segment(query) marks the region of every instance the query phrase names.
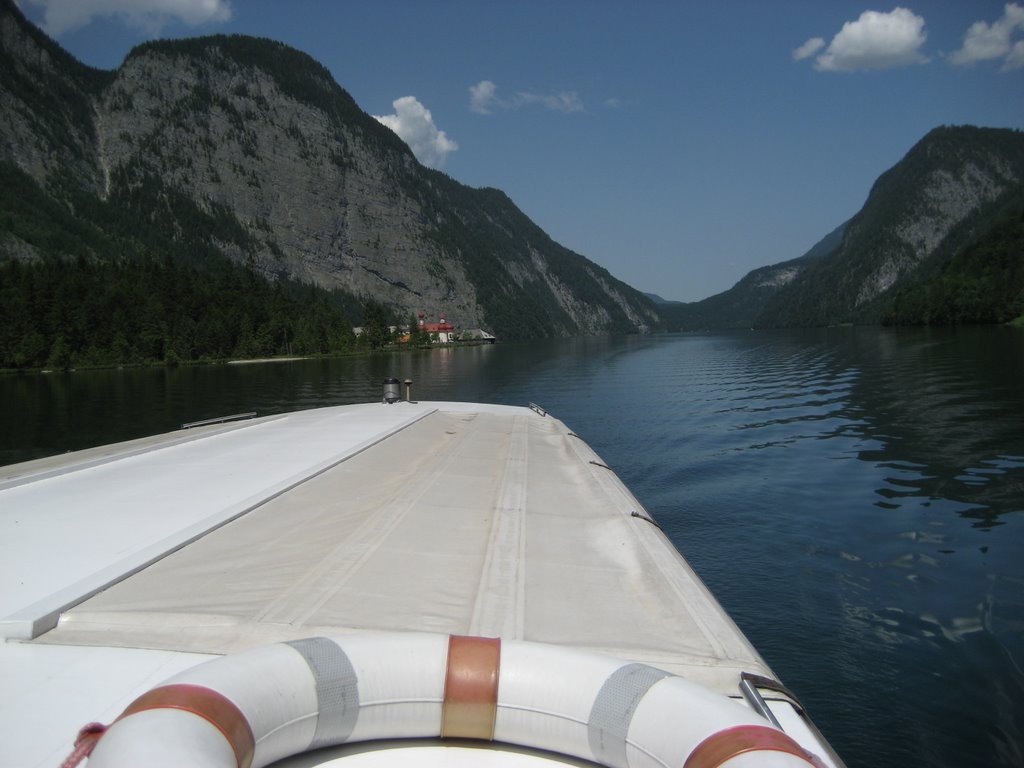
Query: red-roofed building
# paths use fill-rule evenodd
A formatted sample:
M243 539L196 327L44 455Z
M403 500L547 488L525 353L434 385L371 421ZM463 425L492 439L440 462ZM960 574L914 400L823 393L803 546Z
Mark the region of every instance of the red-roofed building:
M454 325L447 323L443 311L438 317L439 322L433 323L426 323L426 312L420 312L418 318L418 330L432 335L437 334L437 341L441 343L449 343L455 340L455 329Z

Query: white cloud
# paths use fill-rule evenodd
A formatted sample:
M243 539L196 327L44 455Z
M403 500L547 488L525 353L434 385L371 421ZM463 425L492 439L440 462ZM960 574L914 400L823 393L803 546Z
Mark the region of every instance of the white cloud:
M856 21L846 22L821 54L815 60L814 68L824 71L846 71L879 70L926 62L927 58L920 52L927 36L924 30L925 19L904 8L898 7L887 13L866 10ZM807 58L823 47L815 42L820 38L813 38L794 52L794 59Z
M496 86L492 81L484 80L479 83L469 88L470 94L470 110L480 114L491 114L496 107L500 105L496 96Z
M1013 34L1024 32L1024 7L1014 3L1005 4L1003 17L991 24L979 20L971 25L965 35L962 47L949 56L950 61L958 65L969 65L981 61L1003 59L1003 69L1014 69L1024 67L1024 41L1012 41Z
M437 129L431 113L413 96L405 96L393 101L394 114L373 117L384 125L392 129L401 139L407 143L419 161L425 165L436 168L442 167L448 155L459 148L457 143L447 137L446 133Z
M575 91L541 94L529 92L518 92L514 100L516 106L530 104L541 104L550 110L566 113L579 112L585 110L582 101Z
M20 0L21 4L42 8L44 12L43 29L54 38L88 25L96 17L104 16L117 18L128 25L154 35L158 34L165 24L176 21L192 26L230 20L232 12L229 0Z
M799 61L810 57L816 54L819 50L825 46L825 42L823 38L819 37L815 37L810 39L801 46L792 52L792 56L795 61Z
M470 87L470 110L480 114L491 114L495 111L517 109L527 105L540 104L550 110L566 113L585 111L583 101L575 91L552 92L547 94L527 91L520 92L508 99L498 98L496 84L488 80L484 80Z

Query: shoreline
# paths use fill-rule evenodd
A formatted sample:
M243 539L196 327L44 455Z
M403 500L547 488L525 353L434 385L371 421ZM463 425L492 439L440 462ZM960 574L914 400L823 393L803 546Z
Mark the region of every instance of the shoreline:
M267 363L290 362L312 359L310 356L294 356L290 357L269 357L249 359L237 359L227 360L224 364L231 365L241 365Z
M249 359L205 359L181 361L170 363L163 361L153 361L100 365L73 366L68 368L0 368L0 375L17 375L29 373L45 374L70 373L81 371L115 370L145 368L168 368L204 366L257 364L264 363L293 362L318 359L357 357L379 354L399 354L415 351L435 349L450 349L494 344L494 342L479 340L471 340L443 344L439 343L419 346L391 345L376 349L365 348L340 352L298 356L276 357L265 357Z

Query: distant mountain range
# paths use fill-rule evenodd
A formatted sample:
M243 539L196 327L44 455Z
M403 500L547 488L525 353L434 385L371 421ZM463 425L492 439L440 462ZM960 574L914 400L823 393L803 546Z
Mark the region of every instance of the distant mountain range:
M1024 314L1024 250L1021 246L1021 225L1024 218L1024 132L963 126L935 128L876 181L862 210L798 258L752 271L729 290L699 302L658 305L669 328L687 330L758 327L822 326L847 323L941 324L1006 322Z
M1024 202L1024 133L1011 130L943 126L931 132L877 180L862 210L799 258L754 270L723 294L689 304L640 293L589 260L555 243L498 189L472 189L420 164L398 136L360 109L323 66L304 54L274 41L237 36L149 42L134 49L116 71L98 71L81 64L25 19L12 0L0 0L0 261L50 265L49 279L60 279L52 265L77 263L80 284L99 278L89 263L158 263L217 273L216 284L230 286L238 268L287 290L307 305L303 285L355 324L441 311L461 328L481 327L505 339L671 330L827 325L839 323L1002 322L1024 313L1024 271L1020 231ZM245 311L188 333L151 327L145 360L174 348L178 357L198 356L195 334L219 337L213 356L240 350L292 348L300 324L311 350L332 348L324 338L341 339L327 312L312 317L278 297L282 317L256 326L250 297ZM60 323L51 311L45 333L23 317L0 343L24 347L13 362L75 356L59 345ZM20 273L19 306L33 307L31 274ZM161 271L184 291L196 278Z

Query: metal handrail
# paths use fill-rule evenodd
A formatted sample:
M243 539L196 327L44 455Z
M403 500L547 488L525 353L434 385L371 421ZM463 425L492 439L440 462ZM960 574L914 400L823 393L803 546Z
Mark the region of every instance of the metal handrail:
M242 413L213 418L185 423L181 425L180 429L189 429L195 427L216 424L245 419L253 418L257 416L257 412Z

